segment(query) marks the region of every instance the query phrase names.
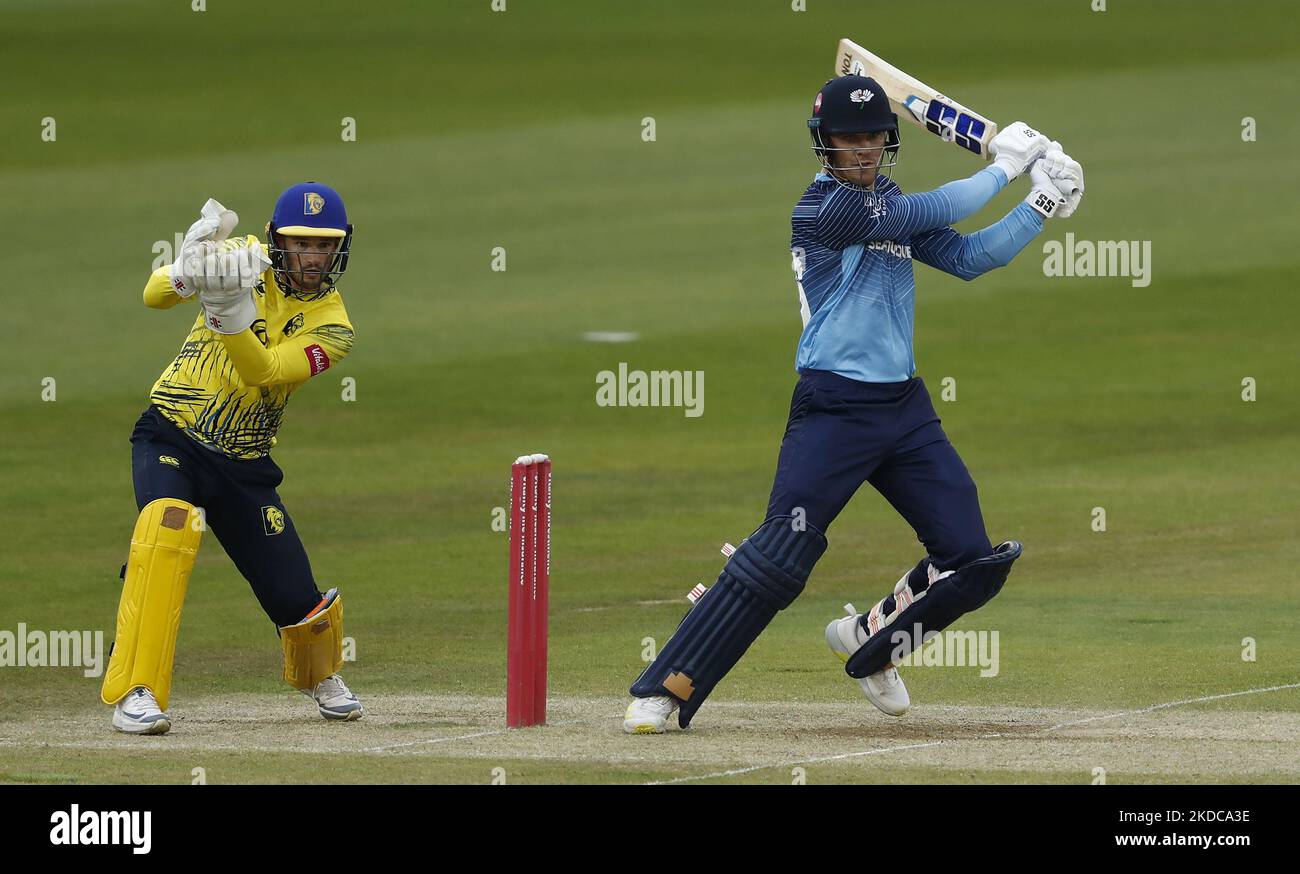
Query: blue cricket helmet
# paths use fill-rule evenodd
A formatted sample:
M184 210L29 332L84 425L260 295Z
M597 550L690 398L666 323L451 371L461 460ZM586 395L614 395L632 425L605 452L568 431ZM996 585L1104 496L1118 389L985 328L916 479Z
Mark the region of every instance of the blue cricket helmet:
M337 239L341 241L322 282L320 294L328 293L347 269L353 227L348 221L344 202L336 190L329 186L318 182L304 182L289 187L277 199L271 220L267 223L266 243L276 280L284 290L291 291L293 287L290 281L292 274L286 267L286 252L277 242L276 235Z

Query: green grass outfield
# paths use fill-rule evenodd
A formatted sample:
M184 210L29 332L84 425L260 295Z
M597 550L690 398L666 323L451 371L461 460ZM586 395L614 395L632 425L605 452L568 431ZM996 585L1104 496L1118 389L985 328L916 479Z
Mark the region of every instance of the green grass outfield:
M345 194L357 233L343 294L358 332L354 354L295 395L275 456L288 475L282 491L323 585L342 586L358 658L344 673L371 711L356 725L324 726L279 679L279 643L244 582L210 536L191 582L175 668L172 734L156 740L113 736L94 681L73 668L0 668L0 781L189 781L196 766L213 782L301 780L487 782L498 766L516 783L702 779L786 782L803 766L809 781L1091 781L1098 766L1118 781L1300 781L1293 745L1299 737L1300 453L1296 334L1296 47L1283 3L1115 2L1098 14L1084 0L895 6L813 0L798 14L785 2L627 4L528 0L381 4L213 2L200 14L183 3L2 2L0 209L6 249L1 326L0 629L102 629L109 642L134 511L127 439L153 380L179 347L192 316L140 305L154 244L184 230L209 195L241 212L241 230L259 231L280 188L305 178L327 180ZM789 212L814 171L803 121L845 35L1002 123L1021 118L1057 138L1087 169L1088 193L1076 218L1054 221L1012 266L969 284L917 266L917 360L949 433L977 480L991 537L1021 539L1027 550L1001 596L961 626L1000 632L1001 668L993 679L964 668L908 670L915 714L886 724L825 652L821 629L846 600L867 607L919 556L911 530L867 488L831 528L829 549L800 600L778 618L697 717L692 734L630 739L618 732L625 688L642 666L643 638L667 639L692 584L717 576L722 541L737 543L761 520L792 386L799 313L789 253ZM506 536L491 529L493 509L507 502L509 461L534 450L555 458L551 686L556 727L497 735L503 721ZM595 373L623 361L634 368L705 371L705 410L597 407ZM1044 277L1041 240L1150 240L1153 279ZM907 125L896 181L918 191L977 170L974 160ZM1003 216L1028 190L1021 180L961 229L974 230ZM636 331L633 344L588 344L588 331ZM957 380L957 402L937 402L943 378ZM508 271L490 270L495 246L506 247ZM357 142L340 140L343 117L356 119ZM356 402L340 399L341 378L356 379ZM57 402L41 402L44 378L57 380ZM1091 530L1093 507L1106 508L1107 531ZM1256 118L1258 141L1242 142L1245 116ZM56 119L57 141L41 142L44 117ZM641 140L643 117L656 119L656 142Z

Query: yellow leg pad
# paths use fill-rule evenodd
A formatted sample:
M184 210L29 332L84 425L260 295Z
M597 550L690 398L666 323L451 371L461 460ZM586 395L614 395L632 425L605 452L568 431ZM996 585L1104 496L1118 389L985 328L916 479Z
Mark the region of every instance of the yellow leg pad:
M130 555L118 610L115 643L101 690L101 699L108 704L115 704L133 688L143 685L153 693L162 709L167 709L176 643L184 598L202 534L202 526L196 523L195 506L180 499L159 499L148 504L140 513L132 537Z
M280 632L284 655L284 678L293 688L310 689L322 680L339 671L342 667L343 617L341 598L336 589L331 589L326 598L327 606L318 610L298 624L282 627Z

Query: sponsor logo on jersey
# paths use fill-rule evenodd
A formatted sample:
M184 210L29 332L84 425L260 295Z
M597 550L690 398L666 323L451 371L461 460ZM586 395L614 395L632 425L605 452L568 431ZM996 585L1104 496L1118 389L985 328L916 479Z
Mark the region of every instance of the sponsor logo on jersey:
M158 459L160 463L166 464L178 468L180 468L179 460L174 457L166 455L160 455Z
M874 241L867 244L866 248L870 250L879 251L893 255L898 258L910 260L912 257L910 246L901 244L891 241Z
M305 347L304 351L308 359L312 377L325 370L330 366L330 361L328 355L322 347L316 344Z
M272 505L262 507L261 510L264 522L265 534L269 536L281 534L285 529L285 514L278 508Z
M284 336L289 337L291 336L304 325L304 314L299 313L287 322L283 329Z

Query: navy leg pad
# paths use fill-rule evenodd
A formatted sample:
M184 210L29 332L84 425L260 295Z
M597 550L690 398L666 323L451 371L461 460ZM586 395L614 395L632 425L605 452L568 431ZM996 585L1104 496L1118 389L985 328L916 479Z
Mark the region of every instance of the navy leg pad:
M684 729L717 683L724 677L774 617L800 594L812 569L827 547L825 535L800 520L798 530L791 515L767 519L733 554L714 585L696 603L654 661L630 688L635 697L672 695L680 700L679 723Z
M969 563L930 584L923 594L890 619L888 624L875 633L847 660L846 671L852 678L861 679L877 672L921 646L923 642L952 624L963 615L980 607L997 595L1009 574L1013 562L1021 555L1022 547L1018 542L1009 541L998 546L992 554Z

